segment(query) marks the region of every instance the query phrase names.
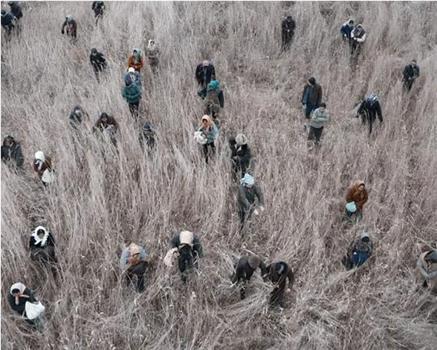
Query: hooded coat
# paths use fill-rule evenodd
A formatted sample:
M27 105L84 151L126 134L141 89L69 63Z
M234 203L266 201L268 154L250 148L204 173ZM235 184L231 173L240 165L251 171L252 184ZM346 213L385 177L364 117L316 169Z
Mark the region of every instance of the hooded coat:
M322 88L319 84L315 83L314 85L307 83L304 88L302 96L302 101L301 99L302 104L312 106L312 109L318 108L320 106L322 99Z
M138 103L141 99L142 95L141 88L138 84L132 82L128 85L127 85L123 88L122 95L129 104L134 104Z
M27 288L24 284L20 283L16 283L11 286L9 295L8 296L8 300L9 304L13 310L24 317L26 317L25 310L25 306L26 302L31 302L33 303L39 301L35 297L31 289ZM21 295L17 297L13 296L11 291L15 289L20 289Z
M341 27L340 31L343 37L350 40L352 31L354 29L354 25L353 24L351 25L350 26L349 21L346 21Z
M215 69L215 68L210 62L209 65L205 66L201 62L196 68L195 76L196 80L200 86L205 87L212 81L210 80L216 80Z
M128 67L133 67L136 71L140 72L144 65L144 59L142 56L141 50L138 50L137 48L137 54L132 54L128 59Z
M98 72L102 72L106 67L107 66L106 61L103 54L97 51L95 53L91 53L90 56L90 62L93 67L93 68L96 73Z
M290 289L294 282L294 275L291 268L283 261L279 261L267 266L266 270L267 272L266 277L276 285L271 293L270 303L274 305L277 303L281 306L283 306L283 301L284 293L286 288L287 278Z
M209 120L209 126L205 127L203 125L197 130L200 131L205 136L207 140L207 144L212 144L217 139L219 132L219 131L215 123L211 120Z
M77 24L75 20L73 19L69 19L71 20L66 19L62 25L61 34L64 34L65 30L65 26L66 28L66 33L69 37L70 36L75 39L77 38Z
M20 143L19 143L14 140L13 139L12 145L8 146L6 146L6 142L4 141L3 145L1 147L1 157L2 161L6 162L9 161L15 161L17 167L22 167L24 160Z
M368 198L368 194L366 188L362 190L360 190L359 186L365 183L362 181L357 181L348 188L346 196L346 201L349 202L355 202L356 206L358 207L360 211L363 211L363 207L366 202L367 202Z

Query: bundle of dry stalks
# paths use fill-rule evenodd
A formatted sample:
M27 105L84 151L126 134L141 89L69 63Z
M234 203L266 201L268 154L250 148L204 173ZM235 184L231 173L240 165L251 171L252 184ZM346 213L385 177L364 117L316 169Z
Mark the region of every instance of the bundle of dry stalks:
M420 288L414 274L418 251L414 243L436 241L437 203L437 103L435 97L437 78L437 7L435 3L227 3L113 2L96 28L90 3L25 3L21 37L2 41L1 88L2 137L12 133L22 144L26 162L25 175L17 175L2 164L2 235L2 349L435 349L437 308L435 297ZM147 158L137 141L139 129L121 95L122 79L132 47L145 48L149 37L161 43L160 74L154 79L149 67L145 67L142 118L153 123L158 133L157 150ZM226 137L241 131L247 135L256 159L255 178L264 190L267 211L252 220L244 236L239 235L235 199L236 189L231 179ZM207 166L192 136L204 109L196 93L194 67L205 58L211 58L224 88L226 103L216 159ZM234 258L246 253L247 248L269 261L284 260L296 271L296 282L287 297L287 308L281 312L268 311L268 297L272 286L255 274L244 302L230 282ZM172 232L185 229L199 233L205 252L198 271L185 286L176 271L168 271L162 262ZM322 86L332 121L325 129L320 151L308 150L300 101L304 82L313 75ZM9 286L18 280L33 288L47 308L45 333L29 332L6 302ZM124 285L118 265L118 255L125 240L146 244L155 266L147 275L147 288L141 295ZM54 233L62 277L58 285L32 267L27 248L30 231L42 223ZM341 224L341 207L347 186L357 177L366 181L369 197L361 227L350 228ZM346 273L340 262L348 246L362 227L368 228L375 243L374 256L359 270ZM384 120L369 139L366 129L350 113L360 97L374 91L381 97ZM368 30L368 38L355 71L349 65L349 52L339 36L339 26L351 16ZM104 110L120 122L118 151L94 139L89 128ZM38 149L53 157L57 182L44 190L30 168L32 157ZM296 18L297 30L289 52L280 55L280 20L288 11ZM93 46L106 55L110 69L101 85L95 79L87 57ZM401 69L413 58L417 59L422 73L408 97L402 92ZM68 127L68 113L78 103L92 116L77 140ZM74 45L60 33L63 18L71 13L78 22L78 43Z

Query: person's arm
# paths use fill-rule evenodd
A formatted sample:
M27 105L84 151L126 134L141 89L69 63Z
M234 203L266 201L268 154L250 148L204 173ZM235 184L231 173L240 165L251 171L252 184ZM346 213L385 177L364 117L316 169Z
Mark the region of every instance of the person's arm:
M65 20L62 26L61 33L62 34L64 34L65 33L64 29L67 24L67 20Z
M266 266L262 260L261 259L259 267L261 271L261 276L263 277L270 271Z
M258 199L259 203L259 206L264 206L264 197L262 192L259 186L255 185L254 186L255 194Z
M288 287L289 288L291 289L294 283L294 274L291 268L287 265L287 269Z
M199 258L203 257L203 249L201 244L200 241L197 236L194 236L193 241L193 249L196 253L197 252Z
M360 42L364 42L366 38L366 33L364 33L361 38L357 38L357 41Z
M416 77L419 77L420 75L420 69L418 65L416 65Z
M24 163L24 157L22 152L21 145L17 145L16 156L16 163L18 167L22 167L22 166Z
M222 108L224 108L224 95L222 90L221 89L218 95L218 97L221 109Z
M29 242L29 248L32 248L34 245L34 239L31 235Z
M408 65L404 67L403 74L403 78L405 81L409 80L409 67Z
M178 248L180 244L180 242L179 233L175 235L170 241L170 247L173 248Z
M211 80L216 80L215 69L215 68L212 64L211 66Z
M51 232L50 231L47 239L47 245L54 246L55 246L55 241L53 236Z
M381 106L379 102L376 103L376 108L375 106L377 114L380 121L381 122L383 122L383 118L382 113Z
M305 105L307 101L307 90L308 88L307 84L304 88L301 101L302 104Z

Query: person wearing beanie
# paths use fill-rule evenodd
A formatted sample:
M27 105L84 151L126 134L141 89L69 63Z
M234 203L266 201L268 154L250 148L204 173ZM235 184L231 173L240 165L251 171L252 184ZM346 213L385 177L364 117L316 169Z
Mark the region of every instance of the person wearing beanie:
M247 144L248 141L246 136L240 132L235 138L235 151L232 157L234 176L239 176L239 178L243 177L250 168L251 154L250 148Z
M309 131L308 138L309 141L315 141L315 145L319 145L321 136L325 125L329 120L329 115L326 109L326 103L321 103L319 107L313 111L310 115Z
M364 204L367 202L368 198L368 193L365 187L365 183L361 180L358 180L351 184L347 190L346 197L346 203L351 203L351 202L355 203L356 206L359 212L362 213Z
M90 58L90 62L93 68L97 80L99 83L99 73L103 72L106 69L107 65L106 60L104 57L104 55L95 48L92 48L91 51Z
M220 84L218 80L212 80L208 85L205 100L205 113L213 118L213 121L217 123L217 118L219 117L219 113L222 108L224 108L224 97L223 92L220 87Z
M207 91L207 87L211 80L216 80L215 68L213 64L209 61L208 60L204 60L203 62L199 64L196 68L195 74L195 78L200 88L199 92L198 90L198 95L203 98L206 96Z
M136 287L138 292L143 292L145 288L145 277L144 277L147 267L147 260L146 262L147 253L144 247L141 246L134 243L131 243L123 249L120 259L120 267L122 271L125 275L127 284L129 286L135 275L137 278L137 283Z
M132 54L129 56L128 61L128 68L131 67L135 69L135 71L140 72L142 68L144 65L144 58L143 58L141 50L137 48L134 48Z
M371 136L373 123L376 121L376 117L378 116L379 122L383 124L383 119L381 105L378 97L375 93L371 93L369 96L363 99L357 111L357 118L361 116L362 123L364 126L367 122L369 126L369 136Z
M142 95L141 86L135 83L132 79L131 75L127 74L125 77L125 85L122 92L122 95L128 104L129 105L129 109L133 117L137 118L138 116L140 102Z
M351 39L351 35L353 28L354 30L354 21L351 19L350 19L342 25L340 31L341 34L344 42L345 41L347 40L349 43Z
M292 41L294 34L296 26L296 22L293 19L291 15L289 15L283 18L281 28L282 26L282 51L288 50Z
M21 147L21 144L15 140L12 136L9 135L4 138L3 143L1 147L1 157L2 161L6 163L10 163L14 162L17 168L22 168L24 162L24 158Z
M432 294L437 294L437 249L434 249L427 245L423 244L419 244L420 254L418 259L416 263L416 266L423 288L429 288Z
M45 156L43 152L38 150L35 154L33 163L33 167L34 171L38 174L38 176L41 180L44 186L46 186L54 180L54 171L52 165L52 161L50 157L49 156Z
M420 69L418 65L416 60L412 60L411 63L405 66L403 72L403 78L404 88L408 91L410 91L412 87L414 82L420 75Z
M358 267L365 263L372 254L373 250L373 244L370 239L369 234L365 231L363 231L358 239L353 242L349 248L346 256L342 260L343 265L349 270L353 268Z
M13 311L22 316L27 323L31 325L40 330L42 330L42 318L41 318L44 308L40 302L37 299L31 289L26 287L23 283L19 282L13 284L10 288L8 298L8 302ZM34 310L35 306L39 310L37 311Z
M170 246L171 250L177 257L179 270L181 274L182 281L185 283L187 279L187 276L192 268L198 269L198 260L203 257L203 249L200 241L197 235L196 235L190 231L181 231L173 236L170 242Z
M320 106L322 99L322 89L320 85L316 81L314 77L310 77L308 81L304 88L301 101L304 109L305 117L309 120L311 112Z
M361 50L361 47L364 43L366 39L366 32L361 24L358 24L351 32L350 36L351 38L350 42L351 54L352 55L358 56Z
M205 158L206 163L208 163L210 153L215 154L215 146L214 142L218 137L219 131L216 125L208 115L204 115L201 121L201 125L198 130L203 136L205 140L205 142L202 147L203 147L203 151Z
M288 287L290 290L294 282L294 275L291 268L288 265L288 264L282 261L271 263L266 268L267 273L264 277L264 279L268 279L273 283L275 287L271 293L270 300L270 305L273 306L279 305L282 309L284 306L284 295L286 288L288 278Z
M232 283L236 283L240 285L240 299L243 300L246 296L246 292L247 284L250 280L254 272L259 268L260 268L262 276L266 274L267 270L265 265L261 259L257 256L242 256L234 267L235 267L235 271L232 277L231 276Z
M147 46L146 50L146 54L151 68L153 73L156 73L158 68L160 51L158 46L155 40L154 39L150 39Z
M238 211L240 222L240 231L242 230L246 221L249 220L252 214L259 215L258 208L260 211L264 211L264 202L263 195L261 190L255 183L254 177L246 173L242 179L240 180L240 184L237 199L237 203Z
M114 146L116 146L116 136L118 132L119 128L119 124L118 123L113 116L109 116L107 113L103 112L100 116L98 120L96 122L93 128L93 132L96 133L100 133L104 135L107 135Z
M62 34L66 33L66 35L71 37L73 41L74 40L77 39L77 24L73 17L70 15L68 16L66 16L65 20L62 26L61 33ZM66 31L65 29L66 27Z
M92 10L93 10L96 21L96 26L97 24L99 19L103 18L105 7L105 5L103 1L93 1L92 6Z

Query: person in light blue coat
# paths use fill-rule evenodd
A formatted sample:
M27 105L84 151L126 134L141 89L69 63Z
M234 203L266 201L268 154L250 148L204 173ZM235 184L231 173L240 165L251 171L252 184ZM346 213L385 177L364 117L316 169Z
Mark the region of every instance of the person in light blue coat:
M329 120L329 116L326 107L326 103L321 103L319 108L316 109L311 113L310 118L308 140L311 141L315 140L315 144L317 145L319 144L323 129L325 125Z
M201 132L204 137L205 141L203 144L203 150L205 157L206 163L208 163L209 153L215 154L215 146L214 141L218 138L219 132L218 128L212 120L207 114L202 117L202 124L198 131Z

